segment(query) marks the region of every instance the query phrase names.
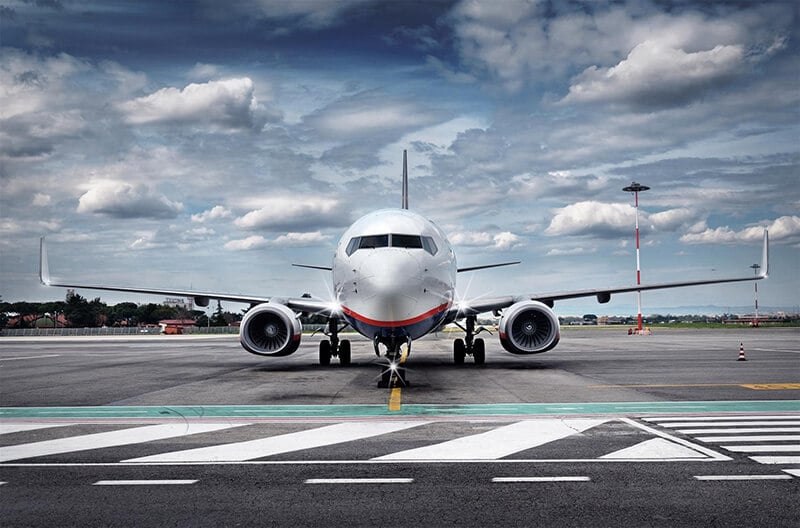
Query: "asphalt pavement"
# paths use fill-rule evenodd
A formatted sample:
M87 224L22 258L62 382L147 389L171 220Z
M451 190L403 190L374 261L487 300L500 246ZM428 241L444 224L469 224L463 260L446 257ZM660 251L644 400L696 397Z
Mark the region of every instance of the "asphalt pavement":
M657 330L651 336L629 336L621 329L565 329L559 347L543 355L510 356L488 335L486 365L452 365L452 336L438 335L416 342L407 363L410 386L386 390L375 386L385 361L374 356L370 342L353 337L353 365L317 365L317 340L306 336L297 354L282 359L248 355L232 337L49 338L45 339L0 338L0 520L2 526L620 526L800 526L800 474L800 333L799 329ZM737 361L741 343L748 361Z

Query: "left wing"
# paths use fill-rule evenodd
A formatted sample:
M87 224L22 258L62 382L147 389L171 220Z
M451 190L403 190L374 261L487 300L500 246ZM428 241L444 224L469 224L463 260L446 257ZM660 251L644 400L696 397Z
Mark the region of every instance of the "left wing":
M488 298L479 298L455 303L448 313L448 318L451 320L490 311L500 310L520 301L529 300L539 301L551 307L555 301L577 298L596 296L599 303L606 303L610 301L612 294L703 285L760 280L767 278L769 271L769 246L768 233L765 229L763 237L762 257L760 268L760 274L740 277L717 279L691 280L610 288L592 289L547 293L535 293L523 295L516 295Z
M266 303L283 304L296 311L330 316L338 313L338 308L332 303L320 299L308 298L284 298L194 291L188 290L143 288L122 286L78 284L57 283L52 281L50 276L45 237L40 237L40 265L39 274L41 283L46 286L111 291L193 298L196 306L207 306L210 299L243 303L252 305Z

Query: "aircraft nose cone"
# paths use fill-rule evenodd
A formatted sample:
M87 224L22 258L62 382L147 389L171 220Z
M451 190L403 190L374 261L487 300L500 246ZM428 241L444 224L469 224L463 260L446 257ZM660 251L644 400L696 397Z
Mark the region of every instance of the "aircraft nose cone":
M361 287L370 289L375 294L386 295L407 294L421 283L422 278L420 264L416 258L405 251L388 249L371 256L362 263L360 271Z
M365 260L361 265L357 287L360 308L371 315L371 319L383 321L403 321L416 316L417 298L422 290L422 274L419 262L415 257L402 250L387 249Z

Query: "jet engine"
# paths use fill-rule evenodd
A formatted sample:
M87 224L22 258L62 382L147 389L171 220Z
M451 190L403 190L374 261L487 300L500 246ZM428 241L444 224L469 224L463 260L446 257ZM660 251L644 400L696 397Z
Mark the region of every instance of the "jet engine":
M252 308L245 314L240 327L240 341L243 348L254 354L265 356L286 356L295 352L299 346L302 333L302 326L297 316L291 309L284 305L275 303L263 303Z
M500 342L506 350L515 354L533 354L545 352L556 346L560 338L559 323L557 316L547 305L537 301L522 301L516 303L504 310L499 323Z

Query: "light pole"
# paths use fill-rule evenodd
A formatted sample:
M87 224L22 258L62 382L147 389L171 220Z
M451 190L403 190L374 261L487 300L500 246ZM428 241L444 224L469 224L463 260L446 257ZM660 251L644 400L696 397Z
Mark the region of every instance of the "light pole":
M754 282L755 288L755 317L753 323L754 328L759 326L758 299L758 282L756 281ZM758 264L754 264L750 266L754 271L755 275L758 275L758 270L762 267Z
M640 256L639 218L639 201L638 196L639 192L645 191L650 189L650 187L642 185L636 182L632 182L630 186L624 187L622 191L635 193L635 205L636 217L635 226L636 248L636 274L637 286L641 285ZM641 295L641 291L637 290L637 307L638 311L637 324L637 333L641 334L642 330L642 318Z

